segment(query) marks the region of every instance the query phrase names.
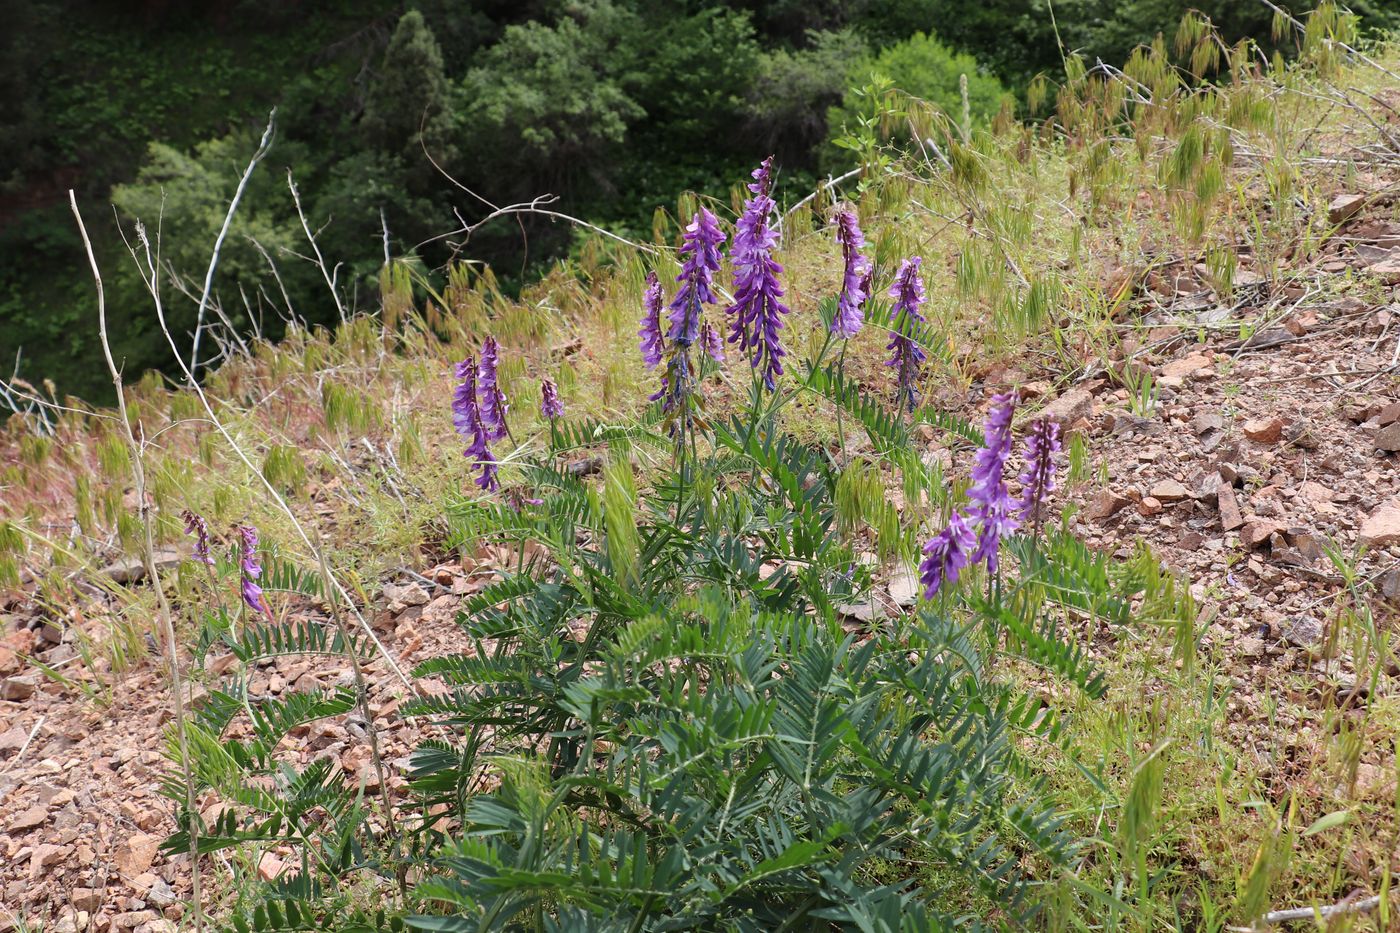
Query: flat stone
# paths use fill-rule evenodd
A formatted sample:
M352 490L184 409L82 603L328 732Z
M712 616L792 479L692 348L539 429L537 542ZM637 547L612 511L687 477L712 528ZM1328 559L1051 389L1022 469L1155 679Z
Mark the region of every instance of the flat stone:
M1385 260L1366 267L1366 272L1379 278L1382 283L1388 285L1395 285L1400 284L1400 257Z
M1286 618L1279 626L1279 636L1285 643L1302 648L1315 648L1321 644L1324 636L1324 630L1322 624L1313 618L1304 616Z
M143 833L136 833L119 842L113 851L113 860L118 870L128 878L137 876L149 870L154 862L161 839L160 836Z
M1213 368L1213 359L1209 354L1201 352L1193 352L1187 356L1163 365L1161 372L1162 376L1170 378L1183 378L1198 370L1209 368Z
M0 682L0 700L16 702L25 700L34 694L38 685L38 674L9 677Z
M1246 549L1253 549L1260 546L1269 541L1271 536L1281 532L1284 526L1280 522L1264 519L1255 519L1244 524L1240 532L1241 542Z
M1394 452L1400 450L1400 423L1392 423L1377 432L1374 443L1378 450L1386 452Z
M427 605L431 599L426 591L417 581L402 585L389 584L385 586L383 592L389 604L388 608L390 612L396 613L401 612L410 607Z
M1154 484L1149 495L1163 503L1177 502L1188 498L1189 492L1181 483L1175 480L1169 479Z
M907 570L901 569L892 576L889 585L889 590L892 601L898 606L906 608L911 607L916 604L918 596L921 590L921 585L917 575Z
M1351 193L1338 195L1328 204L1328 218L1330 223L1339 224L1350 218L1359 211L1365 202L1366 196L1362 194Z
M1150 517L1161 513L1164 507L1162 502L1158 498L1151 496L1145 496L1138 504L1138 513L1146 517Z
M1243 426L1243 432L1248 439L1257 443L1266 444L1276 443L1282 436L1284 424L1281 418L1275 417L1266 419L1253 419L1245 422Z
M1101 490L1085 508L1084 513L1085 517L1093 521L1106 521L1131 502L1127 497L1109 490Z
M1380 547L1400 543L1400 497L1390 500L1378 507L1360 523L1359 542L1368 547Z
M1217 504L1221 520L1222 530L1227 532L1232 531L1242 526L1244 522L1240 507L1233 487L1230 483L1221 481L1217 489Z
M49 813L46 807L32 807L21 813L10 822L7 828L10 833L24 833L37 828L47 821Z
M1066 428L1083 418L1087 418L1092 413L1093 397L1087 389L1080 387L1071 390L1048 404L1040 411L1040 416L1054 421L1060 424L1062 428Z

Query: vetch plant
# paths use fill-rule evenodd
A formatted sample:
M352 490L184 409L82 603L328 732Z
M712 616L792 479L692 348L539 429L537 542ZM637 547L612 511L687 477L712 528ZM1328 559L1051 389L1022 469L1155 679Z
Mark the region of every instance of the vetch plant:
M732 317L728 340L748 356L751 367L762 374L762 382L769 392L775 390L777 377L783 374L782 358L786 355L780 337L784 317L790 311L782 302L784 291L777 278L783 268L771 256L777 245L777 232L771 227L769 218L776 206L769 194L772 178L772 159L771 155L752 174L754 181L747 186L751 194L737 223L731 256L734 273L734 303L725 312Z
M480 473L475 485L486 491L496 491L499 487L497 462L489 447L488 429L484 423L478 401L478 367L473 357L469 356L456 365L456 375L461 381L455 390L452 404L454 428L458 434L468 440L464 455Z
M504 394L500 387L498 374L499 358L499 346L494 336L488 336L482 346L477 380L478 384L479 408L482 424L487 430L487 439L493 441L504 439L510 433L505 419L508 405Z
M1032 525L1034 538L1039 538L1043 520L1043 513L1049 496L1056 488L1055 480L1057 468L1055 457L1061 451L1060 425L1051 418L1042 418L1034 422L1028 431L1025 450L1026 470L1021 474L1022 494L1019 510L1021 523Z
M888 293L895 302L890 313L891 339L886 348L892 352L885 365L894 369L897 377L897 407L913 412L918 402L918 382L926 354L915 338L917 325L926 322L920 311L927 297L920 273L921 257L917 256L904 260Z
M262 575L262 568L257 559L258 535L256 528L248 524L242 524L236 529L237 539L235 546L235 554L240 570L240 595L245 605L254 612L271 619L271 611L267 604L263 589L258 581Z

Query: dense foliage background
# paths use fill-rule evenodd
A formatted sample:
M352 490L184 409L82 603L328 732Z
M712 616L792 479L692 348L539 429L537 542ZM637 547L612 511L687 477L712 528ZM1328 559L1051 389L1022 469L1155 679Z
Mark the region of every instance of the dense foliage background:
M103 398L90 290L63 192L71 186L102 224L90 224L108 282L114 347L130 374L169 366L168 352L119 235L117 220L160 226L162 256L196 296L224 212L273 106L278 107L273 148L254 175L223 252L215 287L234 323L276 335L289 308L311 324L333 320L337 312L316 270L295 255L307 249L287 183L292 174L322 249L360 304L375 300L386 226L394 255L419 254L429 270L442 265L454 241L431 240L491 211L437 171L424 152L470 190L499 205L553 192L560 210L625 233L648 237L654 213L687 188L722 196L747 167L774 151L783 172L778 191L804 193L820 174L846 169L854 156L831 143L860 106L849 92L879 73L911 93L960 110L959 76L967 74L973 119L983 120L1019 99L1036 73L1058 69L1064 48L1117 63L1137 44L1172 31L1186 8L1201 7L1227 38L1268 36L1271 12L1264 4L1225 0L992 0L969 5L958 0L706 0L661 4L629 0L349 0L345 2L0 0L0 325L0 359L32 382L51 377L62 391ZM570 247L569 225L537 217L486 226L464 254L491 264L509 289ZM165 296L174 329L187 336L197 302L173 289ZM1358 0L1353 5L1370 26L1400 25L1400 15L1381 0ZM285 289L277 287L256 240L278 266Z

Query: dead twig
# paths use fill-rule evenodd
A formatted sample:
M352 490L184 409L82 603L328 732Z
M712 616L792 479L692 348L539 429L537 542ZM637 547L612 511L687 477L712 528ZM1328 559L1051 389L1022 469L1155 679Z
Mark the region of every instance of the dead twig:
M212 286L213 277L218 263L221 249L237 208L249 180L256 166L270 149L274 128L276 108L270 112L267 125L258 147L247 166L231 201L222 226L216 239L206 273L196 319L189 369L192 374L198 371L199 359L199 348L204 316Z
M95 281L97 291L99 338L114 386L122 432L130 453L138 514L144 531L142 555L147 577L157 598L158 614L166 649L171 687L171 699L184 780L186 817L190 848L192 891L196 931L202 931L203 925L198 842L198 816L187 732L177 638L170 606L161 582L155 557L155 541L147 495L143 447L134 433L125 400L122 376L110 349L105 311L105 294L97 261L77 204L75 192L70 188L69 197L71 209L77 223ZM195 384L193 368L186 370L191 384Z

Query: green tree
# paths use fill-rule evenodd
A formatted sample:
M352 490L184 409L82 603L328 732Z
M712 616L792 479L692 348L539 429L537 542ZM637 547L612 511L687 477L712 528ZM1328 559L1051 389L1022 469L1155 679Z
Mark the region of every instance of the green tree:
M627 17L605 2L581 8L578 17L564 17L552 26L533 21L507 27L500 42L482 54L460 83L458 139L464 161L503 183L511 177L526 183L568 188L584 173L601 179L609 173L602 157L623 142L628 126L645 113L623 88L614 70L629 54L620 46Z
M746 126L761 148L776 153L781 164L804 163L827 136L827 110L840 103L849 86L847 75L851 62L866 59L868 47L864 39L851 30L809 33L807 47L792 51L781 49L763 58L757 78L749 90L745 104Z
M388 152L407 150L419 155L420 143L437 151L450 132L449 86L440 49L422 14L411 9L400 18L387 47L381 67L370 87L361 124L369 141Z
M921 32L884 50L860 62L849 72L849 87L858 88L874 82L889 83L896 89L940 108L955 121L959 120L963 108L961 82L966 75L970 114L975 123L986 121L999 110L1008 93L996 77L981 72L976 59L964 53L954 53L936 39ZM863 115L867 120L874 118L873 101L853 90L846 94L841 104L828 113L829 132L836 134L855 129Z

